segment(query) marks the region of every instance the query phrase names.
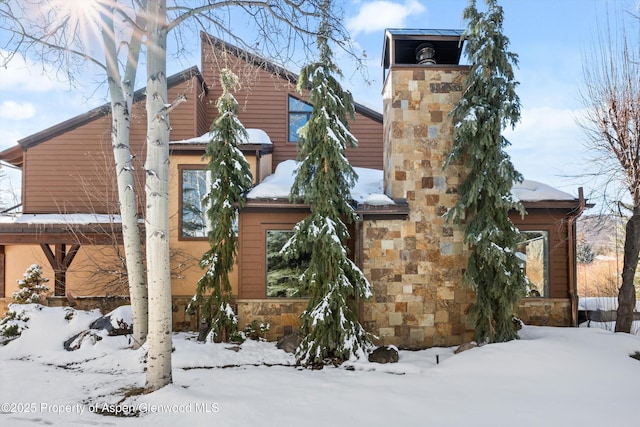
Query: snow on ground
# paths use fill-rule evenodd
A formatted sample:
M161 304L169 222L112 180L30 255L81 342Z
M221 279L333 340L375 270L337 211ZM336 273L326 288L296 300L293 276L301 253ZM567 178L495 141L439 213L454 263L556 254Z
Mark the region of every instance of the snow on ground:
M197 343L193 334L174 333L173 372L174 383L154 393L123 398L125 391L144 385L144 350L127 350L128 338L102 336L101 340L85 342L79 350L70 352L63 350L62 342L85 328L100 313L76 311L70 320L65 320L65 309L28 305L29 327L21 337L0 348L0 425L8 427L34 425L152 425L156 427L180 425L251 426L388 426L629 426L638 424L638 388L640 384L640 362L628 356L640 351L640 337L591 328L557 328L524 326L518 341L484 346L454 356L452 348L436 348L420 351L401 351L399 364L381 365L363 361L351 364L353 369L327 367L319 372L294 367L294 357L276 348L273 343L246 342L238 348L229 344ZM97 414L106 405L137 417L116 417Z
M588 310L592 311L599 310L617 310L618 306L618 297L580 297L578 305L578 310ZM636 303L636 311L640 311L640 299Z
M582 311L615 311L618 307L618 302L617 297L580 297L578 305L578 309ZM615 321L603 322L598 322L589 320L580 324L580 327L600 328L610 331L615 331ZM640 335L640 320L636 320L632 322L631 330L631 334L636 335ZM640 301L636 301L636 312L640 312Z

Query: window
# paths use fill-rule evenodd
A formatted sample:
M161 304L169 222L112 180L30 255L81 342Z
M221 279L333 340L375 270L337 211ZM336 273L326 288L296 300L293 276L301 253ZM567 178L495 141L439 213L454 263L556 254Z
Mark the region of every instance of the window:
M305 125L311 116L312 106L294 97L289 96L288 101L289 122L288 123L288 138L289 142L298 142L298 137L297 133L298 129Z
M203 202L203 197L207 194L209 186L208 173L203 169L189 169L185 168L180 170L181 185L180 222L180 238L206 238L208 235L208 229L206 213L206 207Z
M521 231L522 241L518 244L517 251L517 256L521 260L521 264L529 281L527 296L534 297L549 297L549 235L548 231Z
M290 230L266 230L266 292L268 298L302 298L308 296L308 290L303 288L300 283L299 278L308 265L308 259L305 259L297 261L285 260L279 252L294 233Z

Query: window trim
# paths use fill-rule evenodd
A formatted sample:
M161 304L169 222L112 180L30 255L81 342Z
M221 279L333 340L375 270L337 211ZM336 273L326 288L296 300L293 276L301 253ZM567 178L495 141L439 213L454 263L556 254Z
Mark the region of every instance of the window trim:
M178 241L208 241L208 236L196 237L187 236L183 235L183 214L182 216L183 208L183 181L183 172L186 170L206 170L206 165L200 164L179 164L178 167L178 212L177 210L178 217Z
M543 251L544 263L543 267L546 267L543 272L544 276L543 290L543 294L539 296L526 295L525 298L550 298L551 288L551 249L550 245L551 241L551 231L546 228L533 226L524 228L518 227L521 233L544 233L544 242ZM526 273L526 263L525 265L525 275Z

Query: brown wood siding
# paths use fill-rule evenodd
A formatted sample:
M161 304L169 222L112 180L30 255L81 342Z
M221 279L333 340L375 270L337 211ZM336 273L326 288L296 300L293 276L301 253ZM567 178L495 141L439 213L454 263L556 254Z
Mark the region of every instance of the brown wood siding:
M217 116L215 101L220 95L219 72L221 68L232 68L241 79L241 89L234 94L240 105L239 118L246 128L258 128L266 131L274 144L272 169L285 160L297 158L296 143L288 143L288 96L291 95L303 100L307 100L306 95L301 95L296 92L294 84L288 82L284 76L277 76L272 73L249 64L238 57L218 51L214 54L211 46L203 44L202 60L203 76L209 87L208 117L210 122ZM383 135L382 123L358 113L354 122L350 122L351 131L359 141L358 149L348 150L347 155L353 166L382 169Z
M239 252L238 261L239 275L238 298L245 299L266 299L266 230L291 230L297 222L305 217L308 213L293 213L241 212L239 219Z
M358 140L358 147L354 149L348 148L347 155L353 166L383 170L383 124L357 113L356 114L355 120L349 122L351 132L355 135Z
M204 134L210 130L211 122L209 122L207 115L207 106L209 98L207 96L205 89L203 85L199 85L197 89L196 110L196 137Z
M170 139L174 141L192 138L200 135L196 126L197 120L197 106L200 101L198 96L199 92L200 84L198 79L194 77L188 81L168 89L168 94L169 102L173 101L182 95L187 96L187 102L181 104L171 112L170 116L171 132Z
M239 249L238 262L239 274L238 299L266 299L266 230L292 230L297 223L308 215L308 211L302 209L298 212L275 211L271 212L253 212L241 211L239 218ZM348 226L350 235L354 237L347 242L347 246L349 253L349 258L353 260L357 257L355 253L357 235L354 223Z
M512 221L521 231L534 230L544 230L549 232L549 257L550 261L549 270L549 298L569 298L569 268L571 268L569 257L569 242L566 216L568 212L563 210L530 209L523 220L519 215L515 214L510 215Z
M28 149L25 155L25 165L23 173L23 208L25 213L72 213L83 212L112 213L117 211L117 198L110 131L111 127L111 115L98 118L84 125ZM169 91L169 98L174 99L185 93L188 99L171 113L172 140L186 139L195 136L194 119L196 112L197 89L195 85L198 80L194 79L172 87ZM143 166L145 158L146 118L144 100L133 105L132 113L130 142L135 166L138 195L143 193ZM139 211L143 211L143 203L139 201Z

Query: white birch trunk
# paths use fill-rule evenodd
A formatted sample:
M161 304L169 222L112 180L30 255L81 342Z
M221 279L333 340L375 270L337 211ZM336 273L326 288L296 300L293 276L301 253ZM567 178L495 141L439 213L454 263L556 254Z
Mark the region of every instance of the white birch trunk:
M172 337L171 283L170 276L168 186L169 170L169 137L170 131L167 102L166 59L166 0L148 0L147 73L147 87L146 100L147 122L146 197L146 243L149 296L149 323L146 389L150 393L172 382L171 361Z
M134 349L138 348L145 343L148 329L147 292L140 231L137 210L137 201L134 180L134 171L130 146L130 116L133 100L133 79L130 74L134 76L137 69L137 51L133 60L134 55L129 56L124 82L120 85L120 75L117 63L117 55L116 44L113 34L113 10L110 16L103 15L104 25L103 32L110 98L111 102L112 123L111 136L117 182L119 204L122 223L123 242L128 279L130 300L132 308Z

